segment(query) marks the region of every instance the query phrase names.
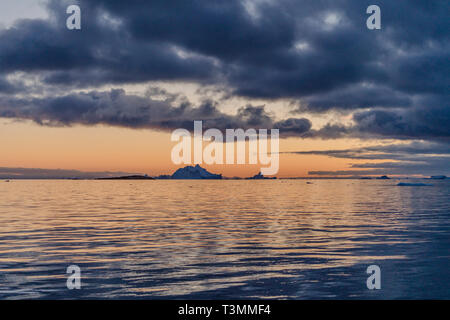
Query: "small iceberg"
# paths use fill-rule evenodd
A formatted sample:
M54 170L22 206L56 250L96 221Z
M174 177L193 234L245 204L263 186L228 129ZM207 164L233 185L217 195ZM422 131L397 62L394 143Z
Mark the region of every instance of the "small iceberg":
M432 184L418 183L406 183L400 182L402 183L398 183L397 186L433 186Z
M245 179L252 180L256 180L265 179L263 180L272 179L276 179L276 177L268 177L264 176L260 171L259 173L255 175L252 177L247 178Z

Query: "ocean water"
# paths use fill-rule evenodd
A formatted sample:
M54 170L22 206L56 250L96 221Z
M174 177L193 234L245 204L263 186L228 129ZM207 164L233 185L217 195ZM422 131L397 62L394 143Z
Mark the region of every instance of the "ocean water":
M237 181L19 181L0 182L0 299L9 299L246 299L264 298L279 299L450 299L450 180L432 181L433 186L418 187L396 186L396 180L310 180L311 184L301 180ZM66 286L68 265L78 265L81 270L81 289L68 290ZM381 290L369 290L366 285L369 265L378 265L381 271Z

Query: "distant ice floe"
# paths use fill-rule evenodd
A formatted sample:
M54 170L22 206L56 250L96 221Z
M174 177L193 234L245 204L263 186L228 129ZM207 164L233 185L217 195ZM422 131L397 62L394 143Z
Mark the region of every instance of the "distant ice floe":
M448 178L444 175L438 175L436 176L431 176L430 179L439 180L443 180Z
M418 183L406 183L400 182L402 183L398 183L397 186L433 186L432 184Z

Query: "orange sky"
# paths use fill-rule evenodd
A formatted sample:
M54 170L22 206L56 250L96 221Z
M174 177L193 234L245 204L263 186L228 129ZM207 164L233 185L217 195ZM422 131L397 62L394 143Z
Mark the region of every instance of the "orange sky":
M101 126L88 127L82 126L52 128L37 125L28 121L20 122L4 119L0 119L0 144L1 148L0 167L13 167L59 169L74 169L82 171L121 171L135 173L145 173L151 175L170 174L180 165L174 165L171 160L171 149L177 143L170 140L170 133L139 129L131 129ZM331 158L326 156L281 154L278 177L299 177L308 175L308 171L315 170L338 170L347 168L350 160ZM343 149L353 147L360 147L368 143L357 140L327 140L290 138L280 140L280 151ZM201 165L214 173L221 173L225 176L249 176L257 173L262 165L215 165L209 166Z

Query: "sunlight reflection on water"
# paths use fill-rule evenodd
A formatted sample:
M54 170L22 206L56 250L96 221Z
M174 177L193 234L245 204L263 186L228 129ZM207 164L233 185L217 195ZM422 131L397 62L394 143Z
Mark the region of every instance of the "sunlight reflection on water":
M450 181L435 181L432 187L397 187L395 181L361 180L314 180L311 185L302 180L234 181L16 181L0 184L0 298L289 298L450 298L449 280L450 242ZM366 267L371 264L380 265L382 272L382 290L368 290L366 286ZM82 272L82 290L66 289L66 267L72 264L80 265Z

